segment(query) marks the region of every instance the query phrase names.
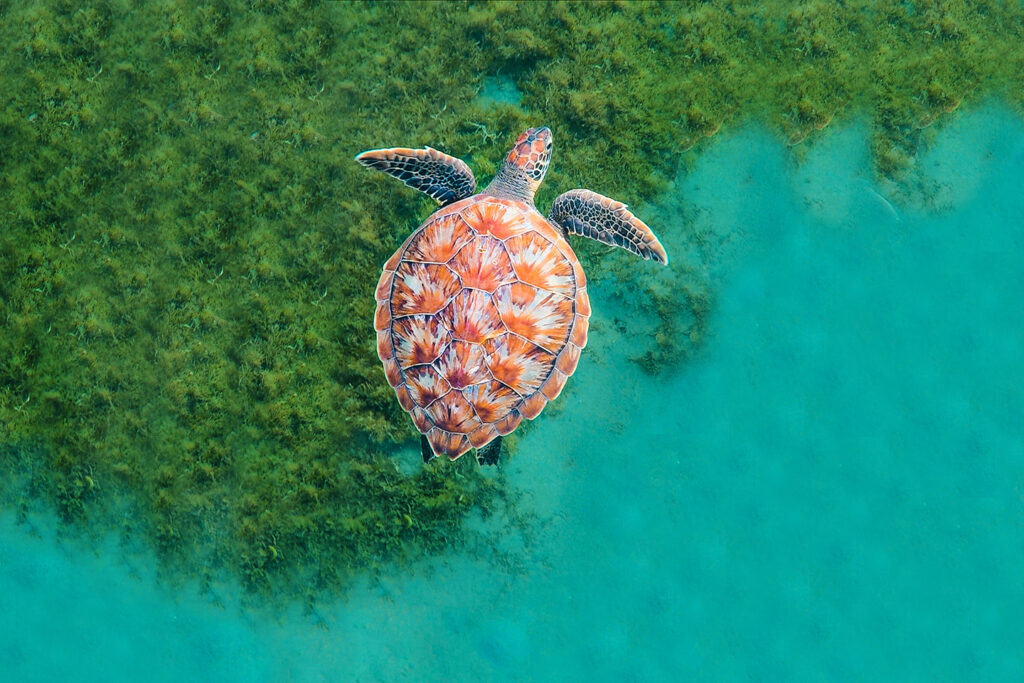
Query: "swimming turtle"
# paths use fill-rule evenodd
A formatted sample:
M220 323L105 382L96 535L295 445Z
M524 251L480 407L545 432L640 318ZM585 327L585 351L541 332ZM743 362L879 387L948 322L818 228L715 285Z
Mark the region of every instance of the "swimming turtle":
M394 148L365 151L355 158L360 164L389 174L440 202L443 206L414 231L384 266L376 291L377 348L388 381L420 432L424 462L444 453L453 461L475 446L480 463L495 464L502 436L512 432L524 418L533 419L558 395L575 368L587 338L590 309L584 272L565 235L583 235L667 265L667 254L653 232L623 204L586 189L571 190L556 198L546 218L534 206L534 196L547 170L552 152L552 134L547 127L529 129L519 136L493 181L478 194L474 175L465 162L428 147L421 149Z

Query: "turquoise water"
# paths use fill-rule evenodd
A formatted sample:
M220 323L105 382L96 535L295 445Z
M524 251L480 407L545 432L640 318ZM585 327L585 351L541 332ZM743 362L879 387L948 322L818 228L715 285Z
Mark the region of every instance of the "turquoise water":
M1024 192L1024 125L995 106L961 116L942 130L920 160L906 192L877 185L871 176L866 126L832 129L798 164L784 145L755 128L734 132L713 142L660 206L641 208L677 263L696 269L716 286L710 333L697 359L656 380L627 360L649 320L609 284L594 280L593 342L556 410L525 435L507 468L509 484L526 493L522 504L539 516L538 537L524 552L528 565L514 574L461 557L441 558L425 571L358 588L347 602L267 623L236 607L228 592L221 607L184 591L158 587L144 560L126 567L113 543L85 552L79 543L58 544L44 520L36 520L37 536L6 518L0 526L0 659L11 680L542 680L1024 680L1024 581L1024 431L1020 420L1024 397Z

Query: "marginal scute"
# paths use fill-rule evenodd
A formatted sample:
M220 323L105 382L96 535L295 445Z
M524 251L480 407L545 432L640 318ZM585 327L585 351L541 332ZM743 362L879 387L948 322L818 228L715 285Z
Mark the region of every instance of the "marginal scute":
M451 332L456 339L479 343L503 333L505 329L489 294L478 290L463 290L438 314L438 318Z
M518 410L520 411L524 418L533 420L541 412L548 402L546 397L540 392L536 392L524 401Z
M397 387L402 383L403 379L401 370L398 364L392 357L388 359L382 359L386 377L389 383L393 387Z
M400 249L394 253L385 264L383 268L385 274L396 271L401 261L403 252Z
M457 252L474 239L475 235L458 213L441 216L426 223L418 234L413 237L406 250L404 258L411 261L440 263L444 263L451 259Z
M505 334L491 340L484 344L484 348L487 352L486 364L494 378L508 386L522 396L526 396L536 391L548 376L555 361L554 355L526 340L513 334Z
M474 448L481 448L491 441L499 435L494 425L485 423L468 435L469 441Z
M490 380L491 378L485 363L484 352L480 345L456 340L450 344L435 362L434 366L439 374L443 378L455 389L461 389L472 384Z
M578 260L572 252L567 243L564 244L566 248L572 256L568 260L572 266L577 287L582 288L586 287L587 282L585 273L581 265Z
M519 282L499 288L492 297L502 320L509 330L533 342L549 351L557 352L567 339L574 316L572 302L558 295L538 289Z
M446 455L451 460L455 460L471 448L468 437L464 434L456 434L448 432L438 427L434 427L427 432L426 436L435 454L442 455Z
M517 410L513 410L504 418L494 425L499 435L504 436L510 433L516 429L522 420L522 414Z
M379 302L376 308L374 322L375 330L379 331L389 330L392 321L390 310L390 306L389 302L385 301L383 302Z
M421 433L426 433L434 426L422 408L414 406L410 411L414 424Z
M491 292L500 285L511 283L516 279L508 253L500 241L490 236L482 235L463 247L447 264L460 276L463 286Z
M385 270L380 277L375 293L375 300L384 303L390 303L391 289L394 273L395 272L389 270Z
M436 316L416 315L396 319L393 323L395 355L403 367L433 362L452 339L451 335L438 321Z
M565 348L561 351L557 358L555 367L567 376L572 375L576 368L581 354L581 348L570 342L566 344Z
M462 287L456 275L446 265L426 264L403 261L396 272L392 295L392 313L395 317L414 314L433 314L442 308Z
M401 384L395 388L396 394L400 404L406 411L412 410L415 405L405 384Z
M547 397L548 400L554 400L561 392L567 380L567 376L561 372L556 367L552 372L547 381L541 386L540 393Z
M576 307L576 314L584 316L591 316L591 308L588 295L585 287L582 287L577 290L575 301Z
M392 334L390 329L377 331L377 350L379 358L383 361L388 360L393 358L394 354L392 343Z
M582 349L586 347L589 324L589 319L581 315L576 316L574 325L569 340L569 342L577 346Z

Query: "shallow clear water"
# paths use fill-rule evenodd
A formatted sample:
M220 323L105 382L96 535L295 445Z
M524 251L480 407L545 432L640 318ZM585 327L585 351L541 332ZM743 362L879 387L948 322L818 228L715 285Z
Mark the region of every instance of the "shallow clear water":
M523 503L546 520L517 577L469 560L448 558L429 571L356 590L348 602L322 609L320 621L297 614L273 623L154 586L151 569L125 567L113 546L88 553L33 536L7 518L0 527L0 659L12 680L174 680L424 680L1003 680L1024 680L1024 586L1018 576L1024 561L1024 302L1024 192L1024 125L994 105L948 124L919 164L917 201L899 203L871 179L866 127L836 128L795 164L783 144L756 130L735 131L712 144L661 207L645 208L676 263L704 269L717 285L711 330L700 356L671 375L652 380L626 359L643 321L631 301L612 300L610 284L595 281L593 341L563 398L523 439L508 468L510 483L528 494ZM697 230L722 238L713 263L691 236ZM673 212L682 200L687 220Z

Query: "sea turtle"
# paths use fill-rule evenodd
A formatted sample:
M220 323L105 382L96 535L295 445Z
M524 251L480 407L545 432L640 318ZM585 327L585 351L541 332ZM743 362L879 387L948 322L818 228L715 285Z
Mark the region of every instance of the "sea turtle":
M582 188L558 196L546 218L535 208L533 198L549 166L553 137L547 127L529 129L519 136L493 181L478 194L474 175L465 162L428 147L421 149L395 148L365 151L355 158L360 164L386 172L439 201L443 206L414 231L385 265L376 290L377 349L388 381L420 432L424 462L444 453L453 461L475 446L480 463L495 464L502 436L514 431L523 418L532 419L559 394L586 344L590 309L583 269L566 239L567 234L583 235L667 265L667 253L651 230L621 203Z

